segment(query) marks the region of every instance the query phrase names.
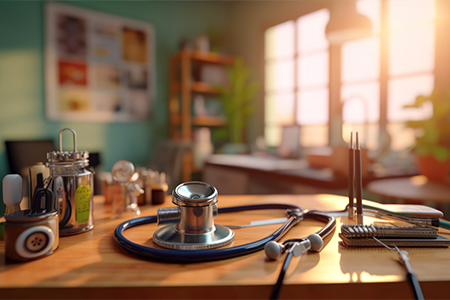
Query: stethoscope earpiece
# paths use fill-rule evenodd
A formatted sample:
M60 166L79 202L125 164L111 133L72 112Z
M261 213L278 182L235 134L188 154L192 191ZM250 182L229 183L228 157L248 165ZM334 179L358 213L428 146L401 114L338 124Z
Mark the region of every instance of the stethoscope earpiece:
M285 251L285 246L280 243L278 243L274 241L269 241L271 242L266 243L264 249L266 255L269 259L274 260L278 259Z
M323 241L320 235L313 233L314 234L310 234L307 238L310 242L311 245L309 250L315 252L320 252L323 246Z
M303 240L298 242L294 242L289 249L289 251L292 251L294 256L296 257L300 256L303 252L309 251L318 252L322 249L323 245L323 241L319 234L313 233L315 234L310 234L307 238ZM271 260L275 260L279 258L286 250L285 246L281 243L278 243L274 241L271 241L266 244L264 248L266 256Z

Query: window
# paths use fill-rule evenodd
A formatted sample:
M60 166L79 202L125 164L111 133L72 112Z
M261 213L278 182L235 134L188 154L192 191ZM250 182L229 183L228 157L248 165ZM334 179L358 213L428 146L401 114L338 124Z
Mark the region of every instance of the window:
M328 76L329 62L328 43L325 37L325 28L329 20L329 12L326 8L295 19L291 20L267 29L265 33L265 135L268 146L277 146L280 141L282 125L302 124L302 129L300 141L302 146L325 146L328 142Z
M417 1L413 3L406 1L358 0L356 9L372 21L374 35L372 37L346 43L342 47L342 74L341 97L343 104L343 138L348 141L350 130L360 130L363 141L370 150L378 147L378 139L380 119L388 120L386 126L390 135L394 137L391 147L395 150L402 150L412 145L414 140L413 131L404 128L403 124L407 120L428 118L432 112L431 106L418 109L403 109L404 105L412 103L417 95L426 95L431 93L434 85L434 26L433 22L434 10L434 0ZM380 108L383 97L387 103L386 116L380 116ZM379 87L383 84L387 85L387 95L381 95ZM386 25L382 27L382 14L387 17ZM387 71L382 74L379 69L384 65ZM383 47L388 50L382 52Z
M370 149L377 149L380 128L386 128L389 134L394 138L391 147L395 150L401 150L411 146L414 140L413 131L403 127L406 120L428 118L432 112L432 107L424 107L420 109L403 109L404 105L412 103L417 96L430 94L434 86L434 55L435 51L434 22L434 0L404 1L357 0L357 11L372 20L373 36L345 43L341 47L341 92L342 116L334 116L343 119L343 139L348 141L350 130L360 130L362 142ZM329 103L329 46L325 36L325 29L330 17L328 9L323 9L269 28L265 31L265 135L268 145L275 146L279 143L281 126L297 124L302 125L300 143L305 147L328 145Z

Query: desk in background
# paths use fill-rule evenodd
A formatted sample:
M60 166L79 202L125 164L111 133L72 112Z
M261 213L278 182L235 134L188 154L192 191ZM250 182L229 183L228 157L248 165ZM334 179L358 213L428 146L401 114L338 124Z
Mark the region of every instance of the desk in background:
M315 169L309 167L306 160L290 159L283 159L275 157L267 156L260 157L247 155L211 155L205 163L202 180L211 184L217 188L220 194L313 194L323 192L331 193L339 189L345 189L347 186L347 179L339 176L335 176L330 168Z
M408 204L431 204L444 212L447 219L450 215L446 206L450 205L450 183L438 183L428 180L424 175L419 175L417 176L377 180L370 182L366 187L369 192L382 197L383 201L391 202L393 200L399 200Z
M105 209L101 195L94 198L95 206L95 227L91 232L60 238L60 248L53 254L45 258L27 263L4 264L4 243L0 240L0 298L96 299L268 299L282 266L282 261L268 261L263 251L236 258L220 261L190 264L170 264L141 259L122 251L113 240L113 229L126 219L111 220L109 211ZM405 269L398 261L398 253L383 248L369 249L349 249L340 245L338 235L340 224L349 222L345 216L337 219L338 229L325 240L326 247L319 253L308 253L292 261L286 275L279 299L413 299L411 288L405 280ZM426 299L448 299L448 286L450 282L450 249L416 249L408 249L412 265L420 282ZM288 203L300 205L307 209L334 210L343 209L348 200L344 197L329 195L296 195L248 196L219 196L219 207L263 203ZM247 224L251 221L283 217L284 211L253 211L217 215L216 224ZM233 246L247 243L267 235L275 230L279 225L274 225L237 229ZM125 231L127 238L142 244L153 245L151 238L157 224L149 224ZM321 222L303 221L283 238L304 237L322 227ZM157 207L145 207L142 211L143 215L154 215ZM365 222L373 222L367 216ZM166 204L171 205L168 197Z
M205 163L202 180L213 185L218 189L220 194L231 194L235 195L250 194L311 194L320 193L343 194L347 193L348 180L346 175L335 174L331 168L311 168L306 160L292 159L283 159L270 156L230 155L211 155ZM389 169L382 169L376 172L368 172L367 177L363 178L363 184L365 185L370 182L382 178L395 178L413 175L410 171L396 168Z

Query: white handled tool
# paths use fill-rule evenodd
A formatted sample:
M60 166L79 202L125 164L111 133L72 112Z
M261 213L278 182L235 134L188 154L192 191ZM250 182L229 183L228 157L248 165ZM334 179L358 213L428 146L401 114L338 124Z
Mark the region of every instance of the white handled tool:
M5 203L6 207L5 215L7 215L20 210L20 203L22 199L22 177L17 174L7 174L3 179L3 202Z

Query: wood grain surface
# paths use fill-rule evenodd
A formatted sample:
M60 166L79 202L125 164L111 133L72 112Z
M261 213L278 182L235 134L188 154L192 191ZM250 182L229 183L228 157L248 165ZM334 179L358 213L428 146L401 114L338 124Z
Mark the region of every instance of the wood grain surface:
M269 261L263 251L241 257L220 261L189 264L164 263L139 258L121 250L113 241L113 229L128 218L110 219L109 207L103 205L103 197L95 197L95 228L89 232L73 236L60 238L60 247L53 255L34 261L25 263L4 263L4 243L0 240L0 299L19 298L35 299L39 298L52 299L212 299L268 299L281 267L282 258L278 261ZM346 217L338 217L337 228L331 237L325 240L326 247L319 253L308 253L292 261L286 275L279 298L292 299L412 299L413 295L410 286L405 280L406 271L399 262L397 253L386 249L348 249L339 244L338 232L341 224L350 222ZM408 249L412 264L427 299L449 299L447 288L450 283L450 249L415 249ZM264 196L219 196L218 207L263 203L289 203L299 205L307 209L342 210L348 201L345 197L326 195L268 195ZM284 217L284 210L270 210L220 214L215 219L215 224L247 224L255 220ZM236 237L231 246L252 242L269 234L281 225L275 224L249 228L235 229ZM132 241L153 247L152 236L157 227L155 223L130 229L124 233ZM304 237L322 227L321 222L303 221L289 232L284 238ZM142 207L142 215L155 215L157 206ZM172 206L169 197L163 206ZM375 220L366 217L364 222L371 223Z

